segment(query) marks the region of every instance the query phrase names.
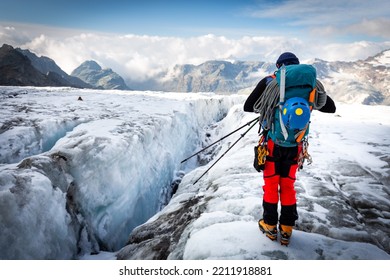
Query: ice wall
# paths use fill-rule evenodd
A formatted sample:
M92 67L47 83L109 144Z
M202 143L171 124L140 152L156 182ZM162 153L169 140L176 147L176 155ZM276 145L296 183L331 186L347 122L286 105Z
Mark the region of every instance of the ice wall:
M40 142L44 139L51 139L55 146L43 153L43 145L36 151L38 155L31 155L16 164L1 164L0 169L0 226L3 233L0 237L0 258L66 259L75 258L77 254L103 250L117 250L124 245L132 229L144 222L161 208L163 199L177 171L186 167L179 164L181 160L196 150L203 137L203 128L223 118L233 104L243 101L241 97L227 97L208 94L174 94L131 92L132 93L74 90L58 92L49 89L21 96L19 100L7 100L10 108L31 105L30 114L26 115L22 112L19 117L24 120L34 119L34 122L23 121L23 125L34 123L34 128L27 125L27 129L38 129L44 132L39 140L36 134L25 134L18 124L8 128L8 133L24 139L25 143ZM62 134L64 120L74 119L80 122L56 141ZM76 102L78 95L83 95L84 102ZM2 133L2 141L13 141Z

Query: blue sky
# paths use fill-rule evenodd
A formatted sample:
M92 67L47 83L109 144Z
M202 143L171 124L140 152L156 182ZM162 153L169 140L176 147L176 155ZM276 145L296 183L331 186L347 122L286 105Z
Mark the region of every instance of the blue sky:
M32 23L51 26L113 33L166 36L178 36L185 37L202 35L210 33L223 36L264 35L272 34L276 35L309 36L314 31L321 28L334 39L347 41L359 39L382 40L389 37L389 32L387 26L381 26L379 20L389 23L390 13L390 6L389 1L379 0L374 2L357 0L336 1L332 0L325 1L313 0L217 0L203 0L191 1L167 0L163 1L151 0L134 1L118 0L114 1L100 0L70 0L64 1L42 0L10 0L1 2L0 15L0 21ZM366 28L362 23L363 19L367 21Z
M355 0L216 0L179 1L175 0L141 0L137 1L121 0L69 0L65 1L47 0L1 0L0 5L0 44L4 43L30 50L39 55L47 56L55 60L59 66L69 73L84 61L94 59L102 66L112 68L124 76L130 76L137 79L145 79L164 68L184 63L199 64L207 60L218 59L274 61L282 51L294 51L301 60L316 58L332 61L337 60L349 61L366 58L390 47L390 1L386 0L369 1Z
M132 33L136 34L185 36L204 32L208 30L231 28L235 26L246 26L247 17L240 15L246 6L246 2L253 3L253 1L203 1L158 1L154 0L132 1L109 1L105 0L83 1L72 0L66 1L51 1L41 0L35 1L11 0L1 5L0 18L4 21L12 21L43 24L53 26L119 33Z
M127 1L123 0L115 1L100 0L88 1L77 0L61 1L55 1L39 0L35 1L23 0L10 0L3 4L0 10L0 18L4 21L11 21L33 23L54 26L107 32L170 36L190 36L213 32L219 30L233 28L247 28L249 22L253 20L245 14L245 10L257 1L231 1L227 0L211 1L200 0L196 1L179 1L175 0L165 1L148 0L138 1Z

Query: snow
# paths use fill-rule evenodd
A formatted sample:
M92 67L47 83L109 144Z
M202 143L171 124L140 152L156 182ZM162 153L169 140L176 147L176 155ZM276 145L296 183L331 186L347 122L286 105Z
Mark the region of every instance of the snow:
M192 192L195 196L207 198L207 204L200 217L191 224L179 243L183 247L174 249L170 256L174 260L178 255L185 259L375 259L389 259L389 254L370 244L353 241L367 241L375 234L383 247L389 250L389 196L388 192L389 182L388 144L389 140L389 120L382 117L389 114L389 108L380 106L372 107L361 105L339 105L337 115L331 115L314 112L310 152L314 159L313 165L305 167L298 175L297 187L298 195L298 210L301 216L298 222L298 230L294 231L294 242L287 248L271 242L260 234L256 222L261 217L262 177L252 170L252 148L256 143L256 131L251 131L251 135L245 138L220 161L195 188L192 184L208 166L198 168L184 177L178 192L169 204L181 203L183 194ZM221 123L222 131L218 137L238 126L229 114ZM371 229L369 213L382 210ZM235 115L241 116L240 107L235 106L231 111ZM360 167L364 175L352 173ZM368 209L359 209L360 203L366 208L373 207L372 212ZM229 144L226 142L220 153L226 150ZM356 204L356 209L349 207L345 200L352 205ZM245 116L241 123L250 119ZM356 223L358 217L361 221ZM380 233L382 226L384 231Z
M262 175L253 169L253 148L258 140L257 128L250 130L197 184L193 184L234 142L247 127L184 164L180 164L181 160L253 119L256 115L241 111L246 95L217 95L210 93L197 93L187 94L155 92L85 90L62 88L1 87L0 92L0 164L0 259L78 259L153 258L157 254L153 244L161 244L158 233L148 229L153 226L163 227L167 236L178 236L167 247L167 259L212 260L288 259L292 260L339 259L347 260L362 259L389 260L389 240L390 228L390 168L389 163L390 107L337 104L337 114L313 113L309 151L315 161L298 173L297 188L299 219L289 247L283 247L277 242L272 242L259 232L257 222L262 212ZM141 232L151 237L142 244L127 243L132 230L134 235ZM180 182L177 192L172 195L173 181ZM199 166L198 161L212 160L207 165ZM84 101L77 100L80 95Z
M27 94L19 93L19 88L3 88L1 101L2 113L1 125L5 132L1 135L0 170L0 197L3 213L7 213L7 223L0 223L9 232L1 235L1 258L74 258L78 247L82 250L93 251L100 246L107 250L117 250L125 243L131 230L155 214L166 202L167 190L173 179L183 156L193 150L199 138L198 128L221 119L234 102L233 98L204 94L190 95L109 91L89 91L65 89L27 89ZM15 234L28 244L22 252L18 246L5 246L14 243ZM52 204L63 211L55 218L55 214L42 209ZM36 249L44 243L59 249L54 253ZM48 136L55 145L45 153ZM19 233L19 229L30 228L36 225L36 230ZM70 122L74 126L64 135L64 129ZM63 245L58 230L67 236ZM19 194L16 190L19 186L29 192ZM30 181L29 177L41 178L40 182ZM53 219L60 224L61 229L53 226ZM29 210L22 214L18 213L20 208ZM46 236L33 234L47 231ZM85 101L77 101L79 95ZM28 194L37 192L37 197ZM46 178L44 191L42 182ZM14 222L9 216L17 217ZM59 137L58 141L53 140L54 136ZM21 162L17 162L22 158L27 158ZM1 220L6 218L2 213Z
M375 66L384 66L388 67L390 64L390 50L385 50L387 51L384 51L379 55L377 57L373 57L369 63L373 64Z

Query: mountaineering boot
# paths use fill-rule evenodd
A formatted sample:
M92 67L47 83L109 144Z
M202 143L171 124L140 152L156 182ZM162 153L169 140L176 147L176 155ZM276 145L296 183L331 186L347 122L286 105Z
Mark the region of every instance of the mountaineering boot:
M267 237L273 241L277 239L277 229L276 225L269 225L265 223L263 219L262 219L260 220L259 220L258 224L261 231L266 234Z
M279 227L281 236L281 241L280 239L281 245L289 246L290 238L292 234L293 227L291 226L284 225L280 225Z

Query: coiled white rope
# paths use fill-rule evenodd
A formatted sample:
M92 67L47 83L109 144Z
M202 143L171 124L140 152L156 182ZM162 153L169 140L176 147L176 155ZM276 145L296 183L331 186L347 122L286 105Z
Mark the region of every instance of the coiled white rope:
M273 121L275 109L279 104L280 94L280 89L276 79L273 79L267 86L263 93L262 93L260 97L255 103L253 107L255 113L260 113L259 122L263 129L267 130L270 129L271 125ZM326 100L326 94L323 84L318 80L316 80L316 85L317 95L314 106L315 109L319 109L325 104ZM325 96L325 98L318 98L320 95Z

